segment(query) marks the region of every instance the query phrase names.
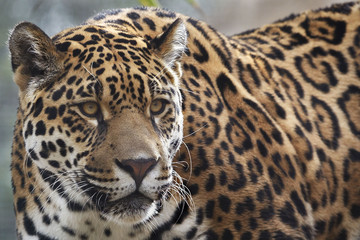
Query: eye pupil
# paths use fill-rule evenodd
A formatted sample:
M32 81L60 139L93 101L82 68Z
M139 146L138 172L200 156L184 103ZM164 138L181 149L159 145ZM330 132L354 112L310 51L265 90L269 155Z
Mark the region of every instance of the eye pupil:
M157 99L155 100L151 103L150 110L153 116L154 115L158 115L164 112L167 102L167 100L163 99Z
M87 106L85 108L87 112L91 113L95 112L96 107L92 104L88 104L84 105Z
M87 102L83 103L80 107L80 109L83 113L84 114L89 117L95 117L98 112L99 108L98 104L94 102Z

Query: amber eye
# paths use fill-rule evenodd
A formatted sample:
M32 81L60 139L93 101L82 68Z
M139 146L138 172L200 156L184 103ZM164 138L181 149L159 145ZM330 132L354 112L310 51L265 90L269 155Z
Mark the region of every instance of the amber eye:
M151 103L150 110L152 115L158 115L164 112L165 109L167 104L169 104L169 102L167 100L163 99L156 99Z
M88 117L89 117L93 118L98 116L100 108L98 104L95 102L86 102L79 104L79 108L82 113L83 114Z

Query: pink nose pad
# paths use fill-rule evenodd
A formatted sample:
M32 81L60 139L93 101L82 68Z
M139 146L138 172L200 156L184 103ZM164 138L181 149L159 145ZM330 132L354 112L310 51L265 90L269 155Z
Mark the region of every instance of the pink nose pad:
M139 187L141 183L144 178L151 170L156 164L157 162L154 158L151 158L147 159L130 159L121 161L121 163L117 158L115 161L118 167L124 170L129 173L135 181L137 188Z

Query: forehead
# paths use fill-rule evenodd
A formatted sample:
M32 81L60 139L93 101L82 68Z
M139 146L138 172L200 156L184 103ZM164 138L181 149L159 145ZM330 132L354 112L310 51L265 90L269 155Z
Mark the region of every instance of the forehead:
M141 67L151 62L152 58L149 42L143 38L126 32L123 27L103 26L92 25L88 26L87 25L68 30L59 34L53 38L58 50L67 54L69 58L69 61L76 61L85 65L91 65L96 68L99 65L101 65L105 62L115 62L126 67L129 63L140 67L140 71L144 71Z
M95 96L101 100L109 99L113 103L123 102L125 98L127 102L146 104L148 98L143 95L153 94L154 85L160 87L162 81L159 81L163 67L156 55L151 52L150 46L148 41L141 37L130 34L123 29L110 26L105 26L87 25L61 32L52 39L56 45L57 49L65 54L65 67L66 71L63 75L61 81L65 86L74 88L74 93L80 93L76 95L74 94L72 98L80 98L84 97Z

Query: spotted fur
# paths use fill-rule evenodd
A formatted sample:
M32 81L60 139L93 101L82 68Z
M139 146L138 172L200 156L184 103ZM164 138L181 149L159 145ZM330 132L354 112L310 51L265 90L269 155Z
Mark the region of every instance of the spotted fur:
M11 164L18 239L174 239L360 239L360 3L348 3L292 16L269 25L230 37L225 36L203 22L169 11L151 8L118 9L102 12L78 27L67 29L51 38L32 23L21 23L14 28L9 41L14 78L19 88L19 107L15 129Z

